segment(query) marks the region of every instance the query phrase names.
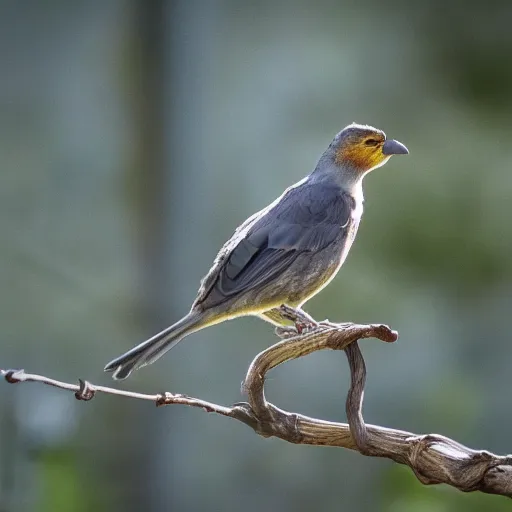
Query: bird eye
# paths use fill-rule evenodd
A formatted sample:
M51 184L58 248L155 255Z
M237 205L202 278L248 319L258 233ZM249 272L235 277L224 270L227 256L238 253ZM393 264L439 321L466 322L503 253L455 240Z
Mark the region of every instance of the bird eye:
M374 139L368 139L365 141L365 145L370 146L376 146L378 143L378 141Z

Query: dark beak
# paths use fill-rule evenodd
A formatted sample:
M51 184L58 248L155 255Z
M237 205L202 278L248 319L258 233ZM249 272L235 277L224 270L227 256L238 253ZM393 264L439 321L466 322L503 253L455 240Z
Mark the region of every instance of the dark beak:
M409 152L405 145L398 141L390 139L385 141L382 147L382 153L385 155L391 155L408 154Z

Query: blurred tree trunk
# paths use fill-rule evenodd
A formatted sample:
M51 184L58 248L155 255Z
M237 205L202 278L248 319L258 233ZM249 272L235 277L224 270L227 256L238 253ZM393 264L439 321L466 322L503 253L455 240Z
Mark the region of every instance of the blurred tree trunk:
M170 4L164 0L137 0L134 4L129 59L129 85L131 105L138 144L134 151L131 173L132 197L136 204L138 226L135 231L139 237L138 244L139 291L138 303L141 309L144 331L150 333L169 320L169 291L166 285L169 265L166 251L167 241L172 235L166 214L166 201L170 187L165 145L169 138L166 134L166 96L170 94L170 84L166 77L166 68L171 65L169 61L168 13ZM128 416L123 422L123 429L128 428L123 437L125 442L130 443L129 464L121 462L122 484L136 482L119 509L138 511L154 508L151 505L155 482L160 477L155 471L155 458L159 455L155 441L160 430L159 423L169 421L169 417L147 421L137 407L125 411Z

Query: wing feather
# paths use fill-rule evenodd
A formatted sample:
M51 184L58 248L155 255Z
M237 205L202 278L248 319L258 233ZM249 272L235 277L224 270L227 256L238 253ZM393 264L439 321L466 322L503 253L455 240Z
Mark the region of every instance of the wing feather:
M217 257L214 265L204 280L196 303L204 302L209 297L208 304L216 304L254 288L262 286L285 271L294 262L298 255L307 252L314 256L316 252L326 247L345 234L355 205L354 200L350 194L332 185L309 184L306 182L301 185L288 189L279 200L247 220L224 246Z

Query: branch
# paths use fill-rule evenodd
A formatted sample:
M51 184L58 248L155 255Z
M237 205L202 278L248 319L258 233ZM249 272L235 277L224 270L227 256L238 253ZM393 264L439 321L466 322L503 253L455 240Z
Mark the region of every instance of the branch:
M80 379L78 385L63 382L18 370L0 370L5 379L10 383L37 382L75 392L75 397L80 400L91 400L97 392L151 401L158 406L179 404L196 407L241 421L265 437L275 436L292 443L342 447L358 451L366 456L384 457L409 466L422 484L448 484L462 491L479 491L512 497L512 456L498 456L486 451L472 450L448 438L437 434L419 435L403 431L365 424L362 414L362 407L366 375L365 364L357 340L373 337L386 342L394 342L399 336L386 325L335 324L330 322L317 322L303 312L282 306L281 314L291 320L296 327L277 327L276 332L282 340L259 354L250 365L243 387L248 397L248 403L239 403L226 407L184 395L168 393L150 395L95 385ZM285 362L323 349L344 350L348 359L351 375L351 384L346 400L347 424L325 421L282 410L267 401L264 392L264 383L267 372Z

